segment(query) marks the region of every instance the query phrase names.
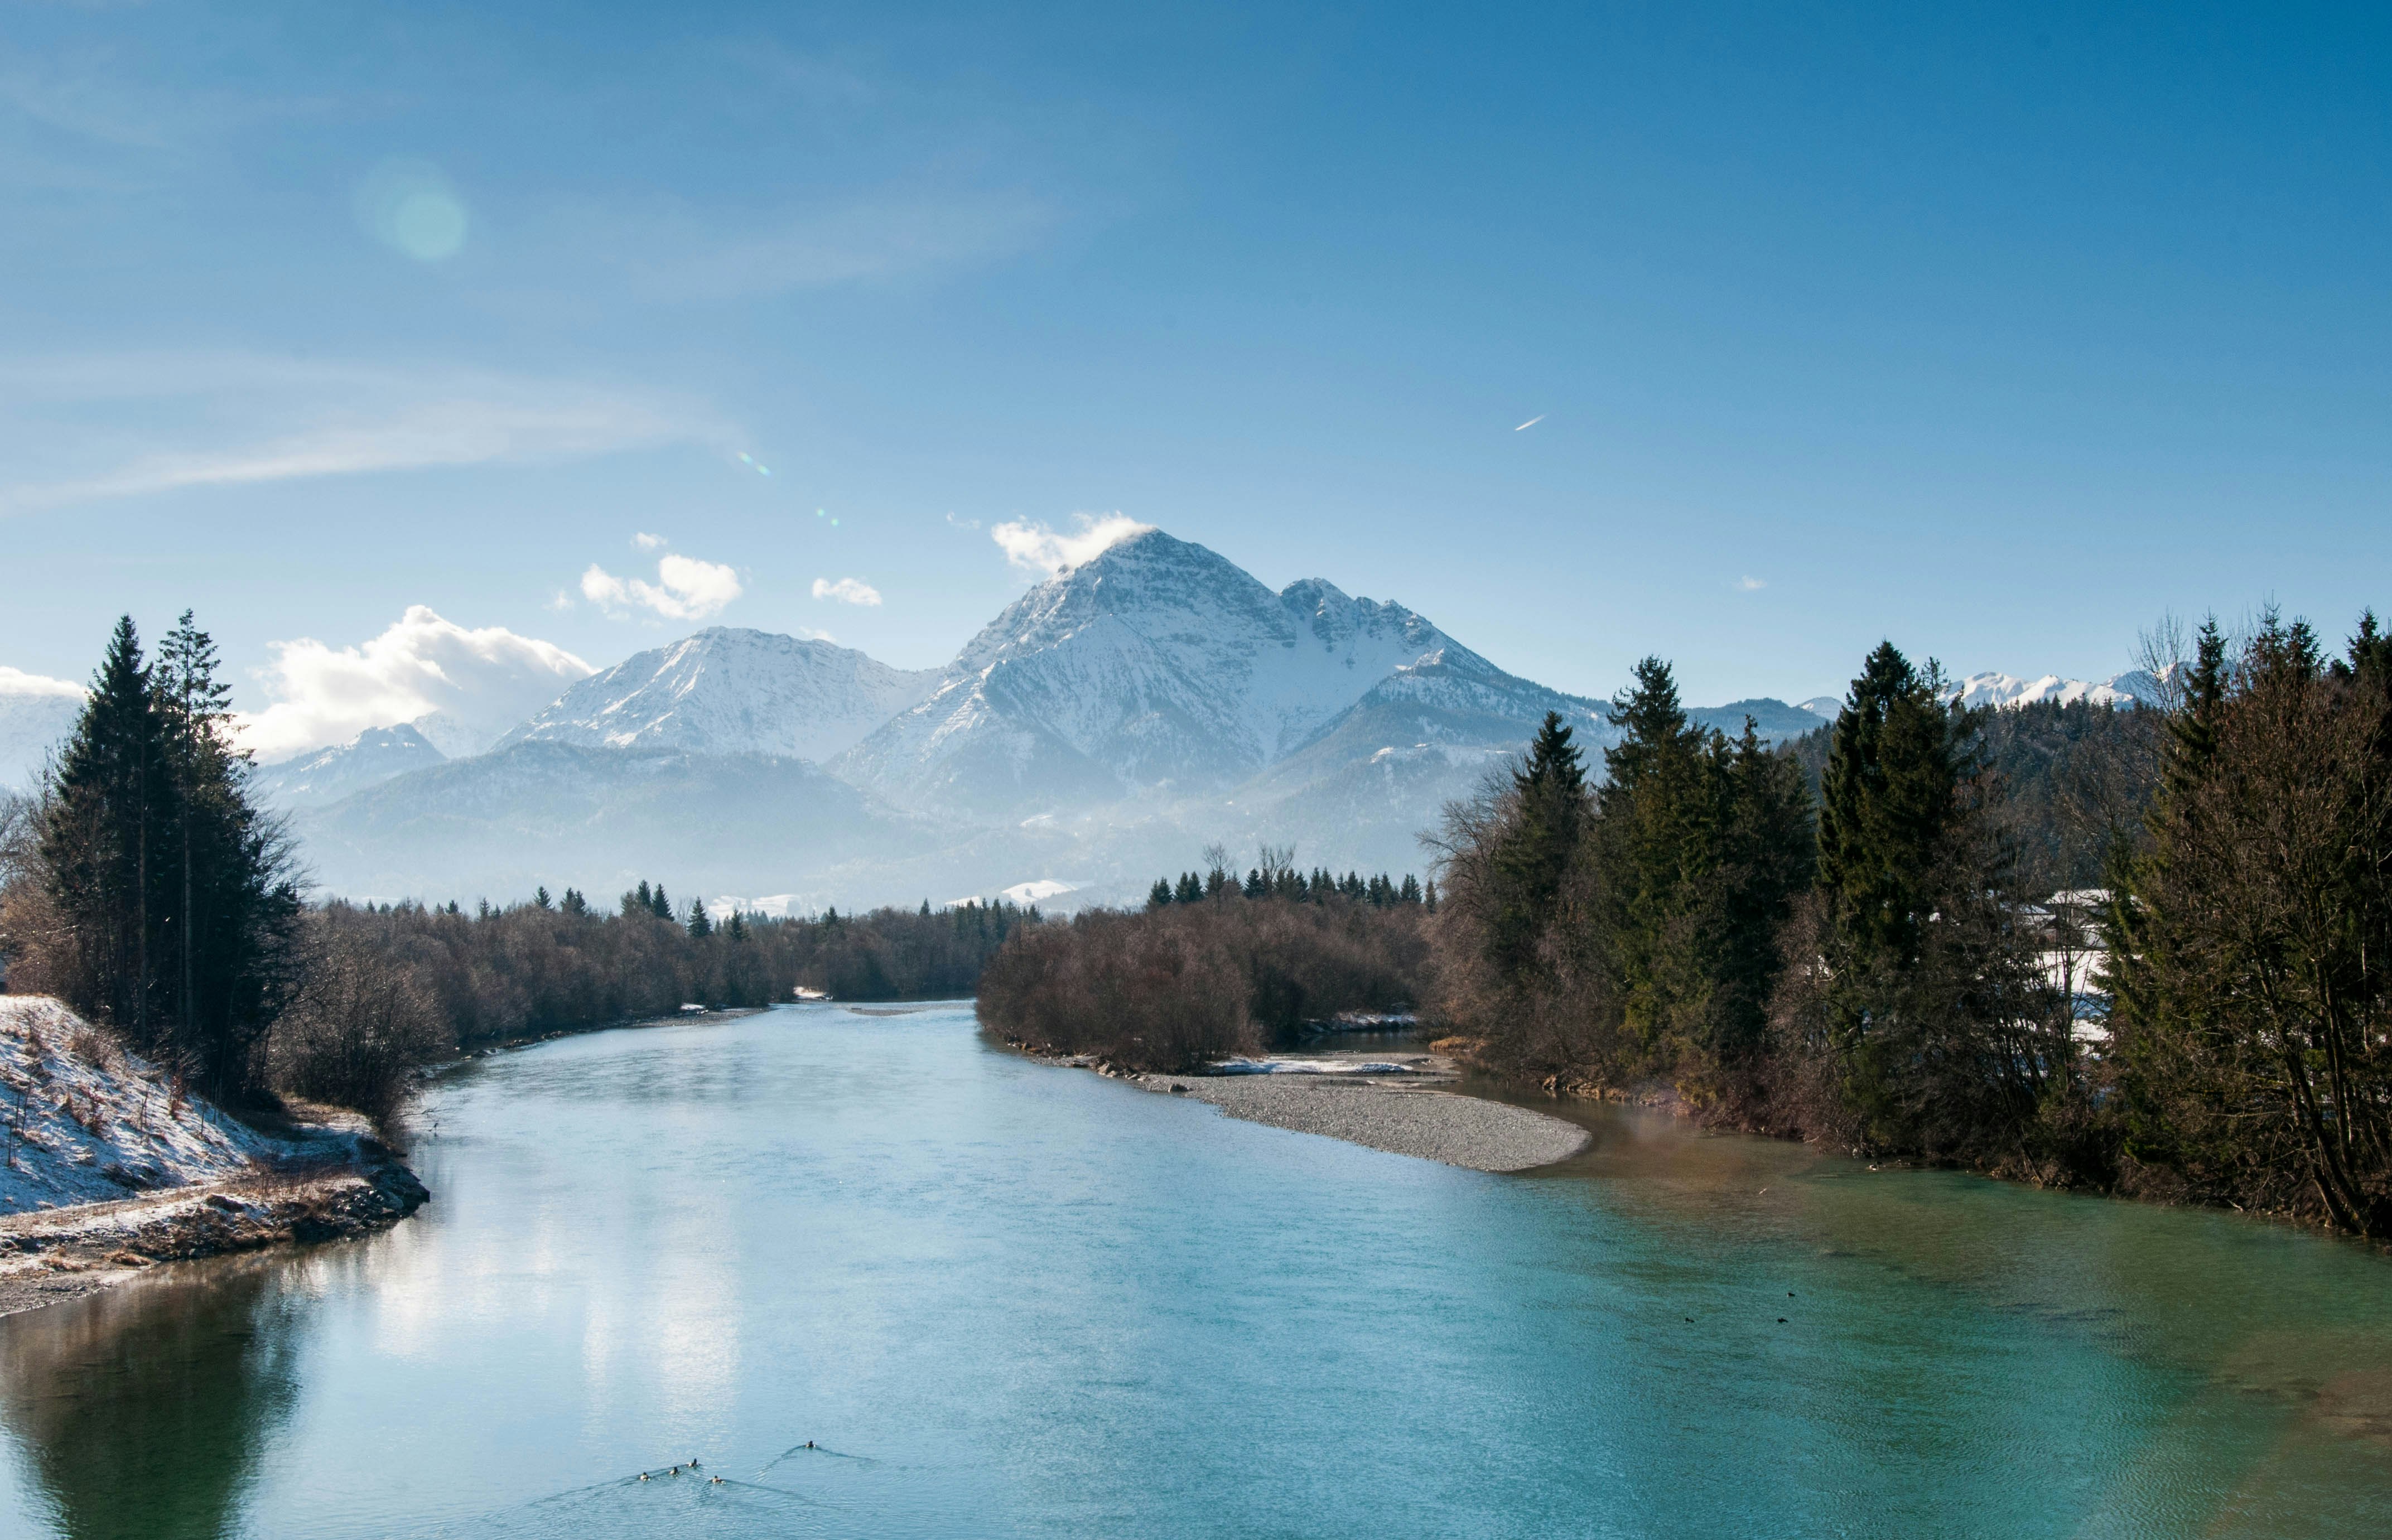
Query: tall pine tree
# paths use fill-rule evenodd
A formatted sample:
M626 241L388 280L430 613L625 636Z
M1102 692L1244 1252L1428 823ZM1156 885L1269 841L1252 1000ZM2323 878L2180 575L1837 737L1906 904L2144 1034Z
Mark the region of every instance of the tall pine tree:
M1489 958L1501 978L1516 982L1533 968L1540 937L1554 920L1565 880L1586 828L1590 811L1582 757L1558 713L1547 712L1522 766L1513 772L1513 814L1489 861Z
M145 665L131 618L120 619L81 719L47 785L39 853L51 910L60 920L50 974L72 1005L113 1026L138 1047L185 1062L218 1094L238 1099L255 1090L256 1044L296 981L292 946L300 904L285 835L247 799L247 757L231 747L227 689L215 677L216 649L187 612L152 665Z

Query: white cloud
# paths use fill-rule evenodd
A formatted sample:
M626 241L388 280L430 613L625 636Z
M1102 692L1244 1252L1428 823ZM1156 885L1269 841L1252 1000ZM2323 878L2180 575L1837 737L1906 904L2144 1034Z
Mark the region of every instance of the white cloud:
M739 598L744 589L734 568L672 553L659 561L657 582L653 585L642 579L616 577L593 563L580 577L580 589L585 598L618 617L634 608L645 608L665 618L689 620L709 617Z
M994 524L990 533L1013 565L1053 576L1085 563L1111 547L1153 527L1117 512L1098 518L1085 513L1073 515L1078 528L1071 533L1059 532L1043 524L1020 521Z
M1766 581L1748 576L1740 578L1738 586L1743 591L1753 591L1764 589L1768 586Z
M360 646L334 648L310 638L274 643L275 662L256 674L274 701L263 712L238 714L236 723L242 744L268 762L312 748L345 742L365 729L438 716L442 747L477 749L554 699L565 688L595 671L586 662L555 645L495 627L472 630L449 622L424 605L409 607L399 621Z
M882 596L876 589L855 578L843 576L835 582L818 577L812 585L812 597L818 600L830 599L858 606L877 606L882 603Z
M945 520L950 526L957 528L977 531L982 527L982 521L976 518L967 520L959 519L954 512L950 511L945 514Z
M670 542L666 537L650 533L641 532L634 535L631 543L638 549L644 550L652 550L665 548Z
M651 393L474 371L380 369L246 356L111 356L0 363L0 459L17 472L0 489L0 511L216 486L478 464L554 462L685 443L729 442L730 431L696 404Z
M0 666L0 696L64 698L81 700L85 694L84 687L72 682L28 673L7 666Z

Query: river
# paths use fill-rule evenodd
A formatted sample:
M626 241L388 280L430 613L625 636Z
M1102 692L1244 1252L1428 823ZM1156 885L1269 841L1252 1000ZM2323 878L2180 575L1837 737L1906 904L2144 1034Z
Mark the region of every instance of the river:
M2392 1527L2392 1259L2258 1221L2036 1192L1947 1172L1882 1171L1781 1143L1694 1132L1650 1114L1585 1109L1596 1144L1574 1162L1521 1178L1483 1175L1222 1118L1210 1108L991 1050L958 1004L880 1014L817 1005L571 1037L462 1067L428 1100L415 1159L434 1203L373 1242L163 1269L118 1292L0 1321L0 1534L88 1536L2380 1536Z

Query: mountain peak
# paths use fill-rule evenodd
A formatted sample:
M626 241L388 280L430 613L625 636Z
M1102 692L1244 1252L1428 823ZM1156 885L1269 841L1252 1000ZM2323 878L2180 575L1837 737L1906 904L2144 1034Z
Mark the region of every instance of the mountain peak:
M548 708L505 735L498 747L531 741L562 742L584 746L710 754L759 753L821 760L830 757L923 696L938 678L935 672L899 670L836 643L741 628L712 627L661 648L642 653L574 686Z

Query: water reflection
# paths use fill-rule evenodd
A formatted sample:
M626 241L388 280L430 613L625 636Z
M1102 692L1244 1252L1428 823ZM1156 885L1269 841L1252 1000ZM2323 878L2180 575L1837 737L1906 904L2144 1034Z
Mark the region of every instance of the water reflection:
M0 1415L33 1473L58 1533L83 1540L200 1540L231 1532L243 1494L296 1398L292 1330L267 1262L253 1259L193 1268L0 1323Z

